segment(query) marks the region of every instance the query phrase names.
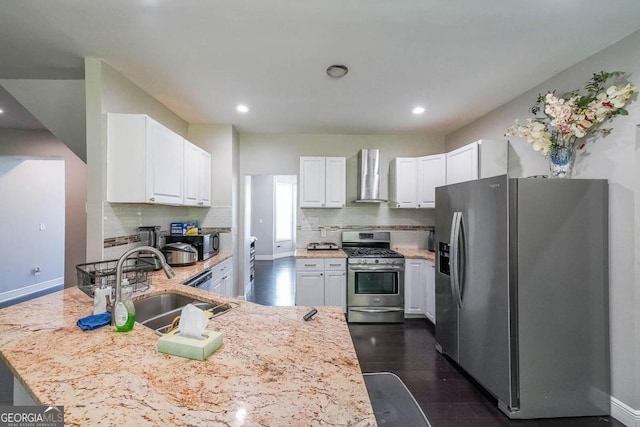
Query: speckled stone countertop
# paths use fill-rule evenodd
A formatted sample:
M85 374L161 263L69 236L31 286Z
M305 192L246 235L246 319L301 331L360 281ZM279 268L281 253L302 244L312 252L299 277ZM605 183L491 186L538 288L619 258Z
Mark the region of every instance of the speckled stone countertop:
M295 254L295 258L347 258L347 254L341 249L333 250L316 250L300 249L296 249Z
M405 258L414 259L423 259L431 261L435 261L435 253L431 251L425 249L409 248L394 248L392 249L402 254Z
M156 351L157 337L152 330L138 324L129 333L116 333L108 326L85 333L76 326L76 320L92 313L92 300L74 287L0 310L0 356L36 402L48 405L65 405L65 424L73 426L105 425L240 426L375 426L376 422L346 322L340 307L317 307L318 313L309 323L301 319L310 307L267 307L184 286L180 282L228 257L224 255L190 267L176 268L177 278L167 280L161 271L154 273L152 294L177 292L213 302L234 302L238 307L209 321L207 329L223 332L224 345L203 362L162 354Z

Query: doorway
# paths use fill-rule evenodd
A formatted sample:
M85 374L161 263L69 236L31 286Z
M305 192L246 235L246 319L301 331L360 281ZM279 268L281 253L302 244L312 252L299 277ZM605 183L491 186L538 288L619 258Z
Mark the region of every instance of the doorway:
M295 251L296 209L297 175L254 175L251 179L250 203L251 209L251 226L250 233L256 240L255 248L256 260L272 260L294 255Z
M245 217L249 224L245 229L255 241L255 266L248 266L254 274L246 296L247 300L265 305L292 306L295 300L295 260L297 209L297 175L252 175L246 180L247 186L245 193Z

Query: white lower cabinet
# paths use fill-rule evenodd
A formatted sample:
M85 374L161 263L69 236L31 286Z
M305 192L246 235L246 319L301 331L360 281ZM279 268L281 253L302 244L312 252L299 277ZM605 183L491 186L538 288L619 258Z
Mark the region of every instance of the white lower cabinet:
M431 322L436 323L435 310L435 265L433 261L421 259L405 259L405 317L419 317L426 316Z
M228 259L218 264L211 269L212 273L212 283L210 287L210 291L227 296L233 296L233 265L232 258L228 258Z
M317 258L311 259L305 258L296 260L296 305L317 306L322 306L326 305L335 306L340 306L346 314L346 259L338 258L331 258L323 259Z
M435 324L436 323L435 294L435 263L432 261L426 261L426 291L425 295L426 299L425 312L426 317Z
M405 293L404 297L405 305L405 317L415 315L425 315L426 289L426 261L421 259L405 259Z
M331 306L338 306L342 307L343 312L346 313L346 301L347 297L346 280L346 259L324 259L325 271L325 296L324 305Z

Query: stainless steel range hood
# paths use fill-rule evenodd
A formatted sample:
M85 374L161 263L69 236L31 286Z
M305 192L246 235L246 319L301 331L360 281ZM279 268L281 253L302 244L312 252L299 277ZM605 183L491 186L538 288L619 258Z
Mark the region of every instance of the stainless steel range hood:
M379 193L380 176L379 173L379 149L361 149L358 156L357 198L355 202L368 203L380 203L388 201L380 198Z

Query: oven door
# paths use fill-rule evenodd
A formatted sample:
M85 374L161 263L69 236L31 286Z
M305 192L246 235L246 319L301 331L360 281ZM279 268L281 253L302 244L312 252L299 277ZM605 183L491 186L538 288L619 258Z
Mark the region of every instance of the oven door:
M404 267L397 266L349 265L348 271L347 284L348 291L347 295L348 315L349 322L402 322L404 318Z

